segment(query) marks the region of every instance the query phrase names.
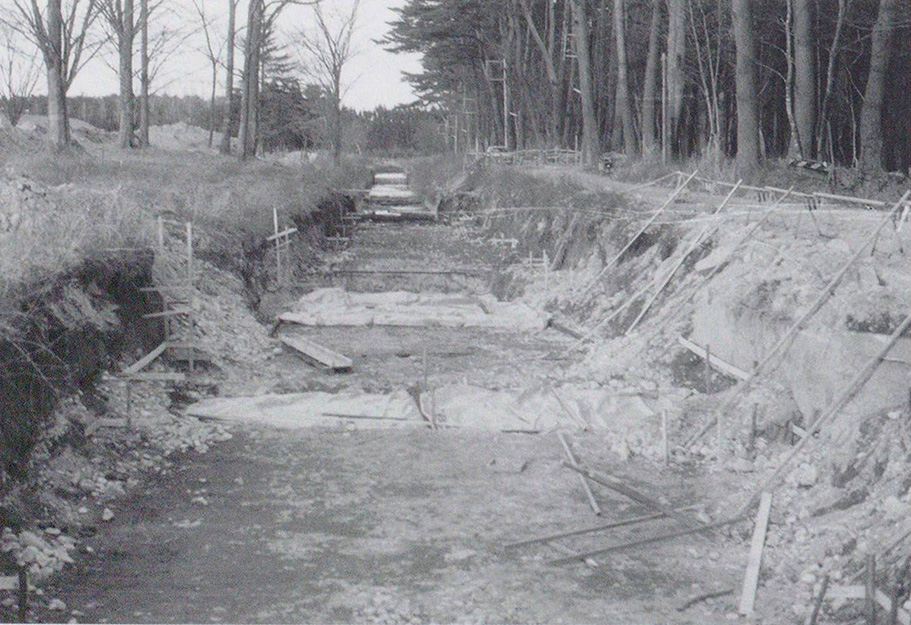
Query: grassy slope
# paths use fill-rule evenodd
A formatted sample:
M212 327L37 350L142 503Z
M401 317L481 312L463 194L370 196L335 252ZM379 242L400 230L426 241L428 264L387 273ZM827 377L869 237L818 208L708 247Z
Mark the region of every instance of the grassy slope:
M39 195L25 222L0 248L0 295L20 285L33 283L72 269L101 249L149 246L154 243L156 214L180 221L191 220L213 248L200 253L224 256L229 262L240 249L245 239L266 237L272 228L272 208L277 208L285 222L292 216L310 213L328 188L364 186L368 175L362 163L349 163L337 169L331 166L291 168L260 162L241 164L234 159L198 153L179 153L154 150L122 152L109 147L104 151L93 145L90 152L51 155L37 148L34 142L6 134L0 137L0 168L8 180L32 180Z

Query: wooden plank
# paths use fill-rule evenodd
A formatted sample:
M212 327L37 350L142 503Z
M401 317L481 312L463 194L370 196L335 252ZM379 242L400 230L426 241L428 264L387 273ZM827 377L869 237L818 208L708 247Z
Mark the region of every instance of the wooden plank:
M335 372L348 371L352 369L354 364L351 359L328 348L322 346L310 340L300 336L281 336L280 339L283 344L293 349L302 354L308 359L326 367Z
M163 318L182 315L187 315L192 313L192 309L186 307L182 307L155 313L142 315L144 319L150 319Z
M751 383L762 374L767 366L777 357L786 353L798 333L803 327L822 307L829 299L850 269L865 252L868 247L873 244L882 230L891 220L893 215L911 196L911 191L906 191L900 200L892 207L874 230L860 245L855 253L839 270L829 282L810 307L791 326L758 364L752 373L735 387L729 397L717 411L717 414L724 414L732 407L743 393L750 388ZM710 429L716 423L714 418L686 443L686 447L690 446Z
M739 606L739 614L746 616L753 614L758 586L763 553L772 503L772 493L764 492L761 499L754 529L748 563Z
M719 358L715 354L710 354L709 359L709 364L714 368L721 372L741 380L745 380L749 377L749 373ZM698 356L704 359L706 352L706 348L698 345L682 336L678 337L679 344Z
M592 491L587 478L581 474L578 477L591 507L595 515L600 516L602 511ZM574 465L578 465L578 462L567 441L563 432L558 432L558 438L569 461Z
M485 274L483 272L468 270L330 270L323 275L452 275L481 276Z
M825 193L821 192L817 192L812 195L822 198L847 203L851 203L874 207L883 207L887 206L887 203L883 201L847 196Z
M177 372L141 372L125 376L118 376L122 379L127 381L148 382L183 382L187 379L185 374Z
M584 338L584 335L580 332L569 327L563 323L556 320L552 317L548 322L547 326L572 338L579 340Z
M115 429L118 429L127 427L126 419L114 418L98 418L85 426L85 436L90 437L98 430L103 427Z
M294 233L298 232L298 229L294 227L285 230L272 235L267 238L267 241L271 242L284 237L287 237Z
M409 419L396 417L351 414L327 412L322 412L321 416L344 419L357 420L368 420L391 421L409 421Z
M166 351L169 345L169 344L166 340L148 354L132 365L123 370L122 374L127 375L131 375L137 373L146 366L150 364Z

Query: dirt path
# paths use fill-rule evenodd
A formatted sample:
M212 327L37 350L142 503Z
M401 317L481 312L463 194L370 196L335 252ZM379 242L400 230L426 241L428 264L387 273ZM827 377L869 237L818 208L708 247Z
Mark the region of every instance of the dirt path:
M544 546L505 550L504 543L646 513L646 509L606 490L597 493L605 514L601 521L590 512L576 475L561 466L562 451L554 434L536 436L415 429L360 431L339 428L288 432L236 425L233 439L205 455L188 455L115 507L116 518L84 545L90 548L50 591L65 601L77 619L102 622L358 622L385 623L511 622L711 623L727 621L724 612L707 603L680 614L676 608L692 596L720 589L740 578L745 555L742 543L721 536L690 538L600 559L595 569L578 562L556 567L544 561L564 555ZM275 359L264 371L247 371L252 384L284 392L318 388L390 388L420 379L426 350L432 383L463 379L492 388L526 386L546 377L560 379L563 363L546 357L567 340L552 331L535 334L482 331L372 328L324 329L308 333L325 344L348 352L357 359L356 373L345 377L318 373L288 354ZM713 506L723 499L712 478L683 467L666 468L635 460L617 466L602 433L572 433L570 437L582 461L627 478L634 486L671 506L702 500L715 519L724 513ZM397 245L432 247L433 262L462 262L465 246L448 247L441 226L394 226L387 231L371 230L353 257L366 263L393 262ZM582 552L679 525L663 521L564 541L564 547ZM428 255L412 253L409 266L428 263Z

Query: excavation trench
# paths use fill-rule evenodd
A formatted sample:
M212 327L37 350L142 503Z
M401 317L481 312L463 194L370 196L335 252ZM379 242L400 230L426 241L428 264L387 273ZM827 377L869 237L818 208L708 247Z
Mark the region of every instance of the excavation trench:
M639 427L659 428L656 398L625 387L594 389L583 378L565 379L563 353L573 339L551 329L459 326L305 325L286 323L278 332L305 337L354 360L351 373L335 373L312 367L287 347L253 366L231 368L228 395L267 399L231 421L234 438L204 455L190 454L111 507L116 514L103 531L85 541L85 552L50 590L90 621L173 622L578 622L597 614L610 621L641 622L657 612L670 615L681 597L708 579L727 579L739 565L738 558L720 554L699 570L681 564L700 539L685 539L661 548L588 565L550 566L545 561L653 532L678 529L675 521L663 520L562 541L560 546L503 551L503 544L597 522L576 475L560 466L565 454L554 432L564 431L579 461L616 472L628 484L673 506L692 504L698 493L723 494L708 486L709 479L687 470L666 470L641 458L619 465L609 449L630 410L643 410ZM515 292L535 279L523 270L507 277L505 267L518 265L526 251L488 242L480 223L362 224L341 257L351 271L439 271L444 268L485 272L495 278L412 274L351 274L297 287L306 296L347 279L352 294L432 292L458 307L490 297L491 285L508 284ZM343 405L303 426L276 428L268 412L290 396L314 397L316 392L359 398L361 416L413 417L407 425L376 420L369 428ZM646 514L649 508L608 490L595 491L607 520ZM482 420L486 413L510 417L510 427L464 422L455 427L455 415L469 413ZM439 430L434 430L415 407L415 393L436 406ZM402 411L381 402L400 398ZM534 432L530 437L500 430ZM290 408L301 421L301 405Z

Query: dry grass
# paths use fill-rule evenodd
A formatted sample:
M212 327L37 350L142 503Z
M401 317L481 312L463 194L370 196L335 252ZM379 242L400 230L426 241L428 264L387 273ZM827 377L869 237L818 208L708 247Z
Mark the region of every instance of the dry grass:
M0 166L9 180L28 178L39 193L29 199L29 209L14 233L0 235L0 294L7 293L19 286L31 284L68 271L99 252L112 248L148 247L154 243L156 215L180 221L192 221L200 236L201 253L235 262L246 241L267 236L272 228L272 209L277 208L284 223L290 223L292 216L310 213L329 187L363 186L368 176L366 164L357 161L338 168L329 166L293 168L259 162L242 164L233 159L199 154L165 152L153 150L126 153L112 150L55 154L25 148L0 139L5 153L0 158Z

